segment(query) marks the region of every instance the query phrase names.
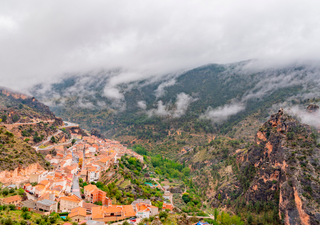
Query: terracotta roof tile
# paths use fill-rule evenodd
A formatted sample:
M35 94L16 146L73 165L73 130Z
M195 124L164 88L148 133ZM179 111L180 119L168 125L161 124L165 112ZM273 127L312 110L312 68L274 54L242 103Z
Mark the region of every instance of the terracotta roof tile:
M125 217L131 217L135 216L135 213L132 206L130 205L110 205L112 206L104 207L106 206L94 207L92 209L92 218L93 220L97 219L101 219L104 218L104 214L117 213L121 212L122 213L123 213Z
M71 213L67 216L71 218L72 218L72 217L80 215L80 216L84 216L85 218L86 214L86 209L82 207L79 207L71 209Z
M82 199L79 199L76 195L72 195L70 196L65 196L60 198L60 200L63 200L75 202L79 203L81 200Z
M96 187L98 186L90 184L86 186L84 186L84 190L87 191L91 192L92 191L98 188Z
M3 202L9 204L10 202L17 201L21 201L22 199L20 195L15 195L13 196L1 199L2 201Z

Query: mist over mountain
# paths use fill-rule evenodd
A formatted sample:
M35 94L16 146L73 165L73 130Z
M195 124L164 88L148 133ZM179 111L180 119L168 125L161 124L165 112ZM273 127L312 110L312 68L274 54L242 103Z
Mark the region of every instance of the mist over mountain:
M183 72L134 81L126 80L121 80L117 77L121 71L101 72L97 74L71 75L57 83L49 84L40 84L32 88L31 93L49 105L57 115L80 123L84 123L91 128L97 128L105 132L115 133L110 125L111 121L120 125L128 122L129 118L134 121L140 120L147 125L150 121L159 119L164 122L170 121L176 129L189 123L192 127L196 121L208 121L207 132L229 132L232 126L251 114L259 112L260 118L265 118L272 109L273 105L285 104L287 108L296 105L318 100L320 96L320 67L312 63L282 65L277 67L263 66L258 59L229 64L211 64L199 67ZM78 113L86 111L97 118L103 111L108 113L102 124L90 124L81 120Z
M93 1L77 0L15 1L1 1L0 17L0 200L23 190L6 191L8 183L33 191L38 196L23 196L32 200L40 200L40 194L52 199L54 193L62 214L58 215L50 212L50 216L41 216L23 209L13 210L14 205L0 206L1 224L39 224L54 223L52 219L66 220L81 224L79 211L84 218L103 215L105 223L121 219L109 210L121 208L121 217L126 205L136 211L133 215L147 217L138 224L163 224L190 225L202 220L214 225L257 225L264 224L307 225L320 224L320 1L272 0L253 1L245 0L208 1L172 0L155 1L145 0L97 0ZM71 191L99 207L84 204L63 206L62 196L69 197ZM133 202L143 203L139 199L147 199L147 210L141 210ZM37 172L50 170L47 177ZM36 177L38 173L37 183L30 180ZM66 182L61 182L62 173Z

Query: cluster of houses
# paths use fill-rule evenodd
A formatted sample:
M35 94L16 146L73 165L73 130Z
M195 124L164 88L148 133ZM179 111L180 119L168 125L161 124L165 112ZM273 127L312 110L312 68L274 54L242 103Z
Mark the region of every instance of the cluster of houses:
M158 214L158 208L152 205L150 200L145 200L139 199L135 201L130 205L113 205L111 200L104 191L100 190L97 186L89 183L98 181L103 170L105 171L116 164L119 158L126 154L135 157L143 163L143 157L122 145L116 141L100 139L94 136L87 136L79 140L71 147L66 149L62 146L58 146L52 154L48 154L45 158L55 168L51 171L40 171L29 176L29 182L24 184L23 187L28 194L29 199L24 201L17 195L0 200L0 204L13 204L19 207L27 207L31 210L45 213L58 212L67 212L73 222L90 221L97 221L105 223L112 221L117 221L136 216L142 218L153 216ZM90 185L85 186L82 194L79 185L79 178ZM172 209L165 204L165 208Z

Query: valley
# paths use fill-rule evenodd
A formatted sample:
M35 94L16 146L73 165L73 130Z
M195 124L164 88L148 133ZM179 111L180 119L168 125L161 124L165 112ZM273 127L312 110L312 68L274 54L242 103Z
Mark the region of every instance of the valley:
M2 1L0 7L0 225L316 225L320 224L320 1L233 0L227 1L190 0L160 1L104 0L92 1L32 0L28 1Z
M176 77L173 85L166 86L161 96L147 93L157 93L163 81L140 86L134 86L128 91L123 90L126 109L120 109L100 94L102 89L95 85L96 96L86 95L86 100L91 107L78 107L81 92L73 96L64 96L64 91L82 77L74 77L66 83L56 84L53 89L38 97L45 102L50 102L50 109L34 98L5 91L1 95L2 138L4 145L2 153L5 157L1 175L2 190L6 190L13 184L34 195L31 199L36 203L46 200L59 203L54 209L39 213L47 215L53 212L75 223L85 220L120 223L135 222L129 218L139 217L139 224L191 224L205 220L210 224L317 224L320 219L318 202L319 176L318 166L319 150L318 98L303 98L306 89L298 84L273 89L259 97L249 97L258 94L250 90L259 87L263 73L234 75L233 69L245 65L241 64L209 65L186 72ZM289 76L294 71L309 71L305 68L291 69L279 71ZM99 106L94 104L102 101L109 105ZM71 208L67 202L78 202ZM48 98L52 93L60 99ZM21 154L19 149L31 149ZM103 77L94 77L97 81ZM37 96L37 89L32 91Z

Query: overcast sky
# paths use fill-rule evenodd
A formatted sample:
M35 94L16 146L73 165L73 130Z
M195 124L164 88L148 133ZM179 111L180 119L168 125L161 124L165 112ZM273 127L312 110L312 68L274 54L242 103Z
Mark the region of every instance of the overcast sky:
M179 71L210 63L225 63L256 58L284 62L296 60L320 60L320 1L268 0L251 1L243 0L197 0L193 1L183 0L143 0L116 0L112 1L102 0L87 1L75 0L29 1L0 0L0 70L1 78L0 85L22 90L40 82L51 82L67 73L84 73L91 71L108 70L121 67L126 72L123 77L131 81L145 77Z

